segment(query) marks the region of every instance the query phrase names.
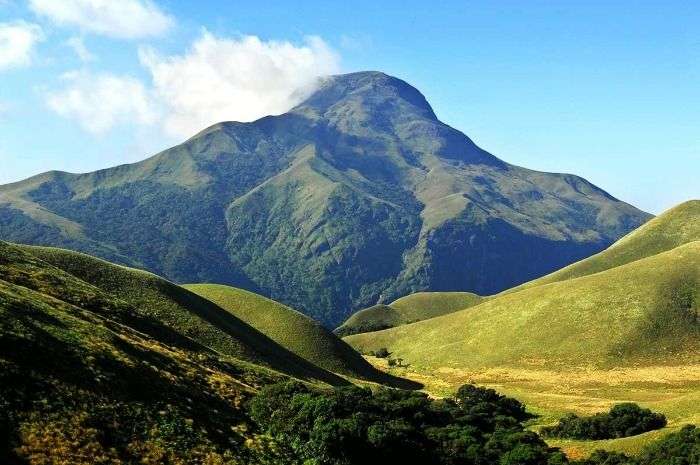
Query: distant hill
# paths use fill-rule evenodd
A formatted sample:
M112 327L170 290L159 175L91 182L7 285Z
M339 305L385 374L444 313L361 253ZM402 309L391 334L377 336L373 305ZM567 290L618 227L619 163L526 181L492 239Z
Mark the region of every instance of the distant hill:
M700 344L700 241L698 226L698 201L683 204L665 213L624 238L604 252L518 290L501 294L467 310L378 332L355 335L345 339L354 346L368 351L384 347L413 364L426 367L484 368L504 365L562 367L642 365L646 363L697 363Z
M440 122L422 94L405 82L376 71L328 77L307 100L288 112L249 123L224 122L208 128L181 144L141 162L83 174L51 171L17 183L0 186L0 238L17 242L65 247L154 272L175 282L218 282L254 291L297 309L333 328L356 310L418 291L468 291L483 295L493 294L546 274L599 251L649 219L649 215L613 197L578 176L537 172L508 164L485 151L460 132Z
M360 379L397 384L397 380L391 380L389 376L371 366L361 355L332 333L317 322L302 314L286 306L251 292L223 285L205 284L191 284L183 287L213 302L272 339L282 346L314 364L327 370Z
M475 294L464 292L419 292L400 298L388 305L376 305L356 312L333 332L342 337L358 333L382 330L431 318L471 307L481 302L482 298Z

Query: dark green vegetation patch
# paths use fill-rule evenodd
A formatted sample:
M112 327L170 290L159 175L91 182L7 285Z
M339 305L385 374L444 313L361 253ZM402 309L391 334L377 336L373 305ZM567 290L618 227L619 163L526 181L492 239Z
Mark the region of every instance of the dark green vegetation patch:
M542 428L541 433L546 436L559 438L596 440L628 437L657 429L663 428L667 423L664 415L653 412L649 409L644 409L633 403L623 403L613 406L609 412L596 414L588 417L579 417L573 414L562 418L557 425Z
M686 425L679 432L670 434L662 439L649 445L637 456L631 457L621 453L599 450L595 452L588 458L574 463L576 465L696 465L700 463L700 428L692 425Z
M514 465L562 464L567 460L559 451L549 448L535 433L524 430L522 422L529 418L522 404L513 399L498 395L495 391L468 385L461 387L454 397L438 400L430 399L423 393L383 389L373 393L369 390L355 387L337 389L330 393L315 391L296 383L282 383L265 388L251 402L251 417L281 445L279 464L351 465L393 463L430 465L491 464Z

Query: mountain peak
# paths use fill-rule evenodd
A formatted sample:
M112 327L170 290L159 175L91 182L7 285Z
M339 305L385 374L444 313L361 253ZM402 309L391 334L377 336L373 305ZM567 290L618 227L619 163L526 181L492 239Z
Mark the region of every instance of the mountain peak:
M298 113L310 113L321 116L326 114L339 106L347 108L361 106L368 111L377 112L391 111L396 109L413 114L420 117L437 120L435 113L423 94L405 81L378 71L364 71L330 76L322 79L318 88L303 102L291 111Z

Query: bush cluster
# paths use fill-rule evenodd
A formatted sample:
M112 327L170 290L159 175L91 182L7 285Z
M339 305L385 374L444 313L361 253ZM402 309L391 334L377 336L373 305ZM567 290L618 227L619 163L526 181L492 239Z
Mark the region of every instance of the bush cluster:
M666 425L666 419L664 415L644 409L633 403L623 403L613 406L608 413L599 413L589 417L582 417L572 414L561 419L557 425L543 428L541 432L544 436L562 438L592 440L620 438L637 435L649 431L662 428Z
M548 447L536 433L524 430L522 422L529 418L522 404L515 400L499 395L495 391L468 385L461 388L454 397L435 401L422 393L387 389L381 389L375 392L359 387L338 388L330 392L313 390L300 383L286 382L264 388L251 402L250 413L253 420L283 448L276 463L327 465L341 465L392 463L430 465L455 465L462 464L485 465L551 465L565 463L566 459L560 451Z

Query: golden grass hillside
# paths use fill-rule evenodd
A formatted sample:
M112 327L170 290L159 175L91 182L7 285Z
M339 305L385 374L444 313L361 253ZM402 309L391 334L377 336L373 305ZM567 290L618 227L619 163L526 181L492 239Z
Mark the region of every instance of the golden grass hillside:
M368 363L363 357L346 343L312 319L282 304L254 293L224 285L206 284L191 284L183 287L209 300L266 335L285 348L316 365L333 372L356 378L379 382L388 381L388 377Z
M336 328L335 333L343 337L348 335L381 330L428 319L471 307L481 302L482 297L468 292L418 292L400 298L388 305L379 304L359 311L350 316L340 327Z

